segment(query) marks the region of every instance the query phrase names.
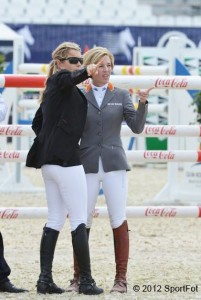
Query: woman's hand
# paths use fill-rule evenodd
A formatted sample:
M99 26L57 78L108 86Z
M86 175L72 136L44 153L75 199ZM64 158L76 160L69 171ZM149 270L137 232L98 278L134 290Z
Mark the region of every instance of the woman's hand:
M138 96L141 103L146 104L149 94L150 91L155 88L155 86L150 88L149 89L141 91L139 90L137 93Z
M91 78L89 78L87 79L80 84L85 88L91 83Z
M98 73L98 69L101 64L102 64L102 60L101 60L96 64L91 64L86 67L88 75L89 76L97 75Z

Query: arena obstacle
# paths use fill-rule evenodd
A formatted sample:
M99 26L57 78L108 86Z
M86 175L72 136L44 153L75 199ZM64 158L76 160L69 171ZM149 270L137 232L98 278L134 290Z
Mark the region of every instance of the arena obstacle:
M115 67L114 65L113 74L116 75L141 75L152 75L150 76L157 75L168 75L168 67L167 65L161 66L142 66L144 65L134 66L116 65Z
M19 99L18 105L20 108L27 109L37 109L39 107L39 103L38 99L30 100L32 99L21 99L20 101ZM149 113L154 114L152 113L156 114L163 113L167 113L168 111L168 105L164 103L158 104L151 104L150 102L149 107Z
M181 164L177 162L173 163L168 163L167 168L167 181L165 185L151 201L148 202L154 205L168 204L167 205L178 203L184 205L201 205L201 200L200 195L201 181L199 176L201 171L201 163L194 163L184 162ZM196 115L192 113L193 109L189 107L193 100L189 93L183 93L173 89L168 89L168 124L172 125L186 123L190 124L194 121L192 117ZM184 62L184 57L193 57L200 58L200 49L193 49L185 48L186 42L183 38L174 37L169 39L168 47L166 49L162 49L164 57L168 60L168 74L172 75L176 74L176 61ZM200 149L200 144L198 139L192 139L184 140L178 138L176 140L169 136L168 141L168 150L171 151L180 147L180 143L182 140L182 145L185 146L186 150L194 148L195 149ZM188 89L193 93L197 93L200 89L197 85ZM185 76L192 80L194 76L189 76ZM182 178L180 173L181 165L182 167ZM152 50L156 52L156 48ZM199 72L195 73L199 75Z
M180 136L201 136L201 126L195 125L189 125L191 126L183 125L173 125L175 126L167 125L146 125L144 130L142 134L137 135L132 133L131 129L126 125L122 125L122 136L139 136L143 135L156 137L157 136L169 136L173 137ZM200 152L195 151L185 152L176 152L150 151L132 152L128 151L127 154L130 161L135 163L136 161L147 162L168 162L187 161L196 162L200 160ZM32 130L30 125L0 125L0 136L5 136L18 137L25 136L34 137L35 135ZM26 158L27 151L12 151L4 150L0 152L0 162L24 162ZM41 191L41 189L38 190Z
M111 83L118 87L128 89L136 88L141 89L147 89L152 87L160 89L173 89L196 90L201 90L201 77L199 76L139 76L135 76L111 75ZM42 75L18 75L4 74L0 74L0 86L1 88L5 87L12 88L12 87L16 88L44 88L46 79L46 76Z
M178 120L176 120L177 116L175 112L175 94L173 94L174 90L191 90L200 89L200 82L201 78L198 76L164 76L158 73L158 76L152 76L148 77L144 76L120 76L112 75L111 80L113 84L120 87L129 89L133 87L136 88L149 88L154 86L158 90L165 91L169 90L168 118L169 124L177 124ZM169 75L175 74L173 70L174 69L173 65L175 60L174 60L178 53L183 53L183 47L178 47L178 43L176 43L174 39L168 43L171 45L168 50L170 53L165 56L169 59L168 70ZM168 197L169 190L175 190L176 182L174 172L176 168L169 168L169 166L177 164L176 161L174 163L168 164L168 181L169 187L166 189ZM168 147L171 151L175 146L175 142L173 146L172 137L174 136L169 136L168 143ZM7 82L9 87L16 87L12 81L9 74L7 80ZM44 79L40 79L40 83L38 83L38 88L43 88L46 78L44 75ZM0 86L6 86L6 78L0 78ZM23 81L25 77L19 80L20 76L24 75L19 75L18 79L19 83L19 87L23 87ZM31 84L31 88L33 83L25 84L25 88L30 86ZM29 75L30 83L33 75ZM162 200L162 195L160 197ZM177 51L174 49L177 48Z
M116 75L164 75L168 75L168 66L146 66L140 65L142 66L122 65L115 65L113 69L113 74ZM49 66L49 64L48 64L26 63L24 64L20 64L18 67L18 72L21 74L47 74Z
M201 218L201 206L131 206L126 208L126 216L129 218L189 218ZM0 207L0 219L10 220L21 219L32 219L47 218L47 207ZM93 216L95 218L103 218L108 217L108 212L106 207L96 207Z
M129 162L129 163L144 162L201 162L201 151L185 151L179 150L165 151L155 150L151 151L129 150L130 151L126 151L127 158ZM25 162L27 155L28 151L24 150L0 150L0 162Z
M133 133L130 128L126 125L122 125L121 132L121 136L124 137L132 137L132 136L136 137L140 136L155 137L163 136L178 137L201 137L201 126L197 125L145 125L145 127L142 133L138 134ZM8 136L10 137L15 136L19 137L21 136L25 136L34 137L35 135L30 125L1 125L0 123L0 136Z
M127 151L127 156L130 163L137 163L141 162L145 163L150 162L178 162L185 161L196 162L200 161L201 155L199 151L177 151L179 152L173 151L143 151L139 152L139 151ZM186 125L177 125L173 126L169 125L146 125L144 131L140 134L134 134L127 125L122 125L121 135L122 137L143 136L155 137L160 136L166 136L173 137L186 136L197 137L201 136L201 126L195 125L188 126ZM21 137L27 136L28 137L36 137L30 125L0 125L0 136ZM23 163L26 159L27 151L23 151L15 150L14 151L2 150L0 153L0 163L7 162ZM29 182L23 185L23 189L21 186L21 191L24 191L24 187L26 187L26 191L30 191L33 189L28 188ZM0 190L3 190L5 183L1 183ZM40 192L44 189L40 188L36 190ZM20 178L16 181L20 183ZM7 182L8 178L7 180L3 182Z

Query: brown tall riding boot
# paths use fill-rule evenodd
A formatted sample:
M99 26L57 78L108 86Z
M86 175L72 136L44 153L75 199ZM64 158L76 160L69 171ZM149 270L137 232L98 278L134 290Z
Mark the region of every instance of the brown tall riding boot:
M70 280L70 284L67 288L66 291L69 292L78 292L79 288L79 274L80 276L79 268L76 256L74 252L73 252L74 272L74 276L72 280ZM87 234L88 240L89 238L90 228L86 228Z
M114 245L115 256L116 268L116 274L115 278L114 285L110 292L116 292L123 293L127 292L127 284L126 277L128 260L129 252L129 238L127 221L125 220L120 227L113 229Z
M73 251L74 270L74 276L72 280L70 280L70 284L67 288L66 291L69 292L78 292L79 288L79 269L77 259L75 254Z

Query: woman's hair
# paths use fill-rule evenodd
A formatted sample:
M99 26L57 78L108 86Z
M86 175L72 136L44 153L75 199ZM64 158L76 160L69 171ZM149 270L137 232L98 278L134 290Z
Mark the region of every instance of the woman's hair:
M47 79L55 73L57 72L57 69L56 60L61 60L67 58L69 50L74 50L81 51L81 49L79 45L75 43L71 42L64 42L57 46L57 47L52 53L52 59L50 63L49 64L48 70ZM44 90L43 90L40 95L39 99L39 103L41 103L43 99L43 96Z
M47 78L49 77L57 71L56 60L61 60L67 58L69 50L74 50L81 51L81 49L79 45L75 43L71 42L62 42L52 53L52 60L49 65L49 68Z
M106 55L110 58L112 66L113 69L114 65L114 57L112 53L106 48L102 47L94 47L86 52L83 57L83 63L86 67L87 66L90 64L97 64L100 60L100 59Z

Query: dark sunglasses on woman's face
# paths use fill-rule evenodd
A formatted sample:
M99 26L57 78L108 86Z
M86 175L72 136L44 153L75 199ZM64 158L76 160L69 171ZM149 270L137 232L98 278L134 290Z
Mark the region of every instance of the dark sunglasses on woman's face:
M69 58L60 59L60 61L64 61L65 60L69 61L70 64L77 64L79 61L81 65L82 63L83 65L83 58L77 57L67 57Z

